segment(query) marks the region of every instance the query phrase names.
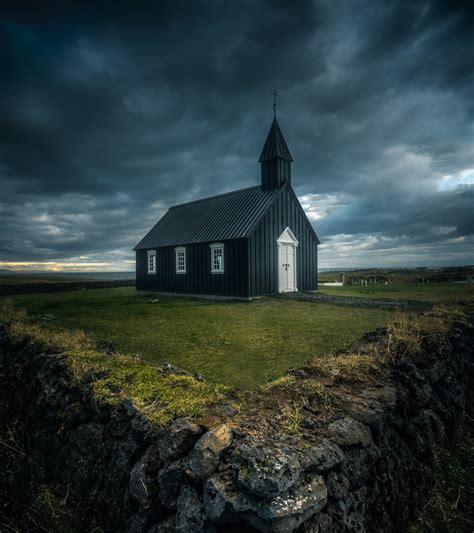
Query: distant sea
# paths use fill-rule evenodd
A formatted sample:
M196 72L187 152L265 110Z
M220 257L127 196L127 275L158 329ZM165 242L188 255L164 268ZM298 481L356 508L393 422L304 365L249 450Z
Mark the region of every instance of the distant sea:
M112 280L135 279L135 271L119 272L68 272L60 271L56 272L46 271L12 271L0 270L0 276L14 276L18 277L22 276L27 277L36 277L36 276L56 278L72 278L96 280Z

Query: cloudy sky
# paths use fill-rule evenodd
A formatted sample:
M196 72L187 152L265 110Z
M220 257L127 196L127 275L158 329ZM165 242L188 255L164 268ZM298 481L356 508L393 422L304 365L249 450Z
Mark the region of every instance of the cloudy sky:
M473 2L381 0L262 1L229 2L220 0L153 2L103 0L94 2L14 2L0 8L0 268L46 268L76 270L134 270L134 255L131 249L170 205L259 183L258 157L272 119L272 89L279 91L278 119L293 156L293 185L320 238L320 267L450 265L474 263L474 12Z

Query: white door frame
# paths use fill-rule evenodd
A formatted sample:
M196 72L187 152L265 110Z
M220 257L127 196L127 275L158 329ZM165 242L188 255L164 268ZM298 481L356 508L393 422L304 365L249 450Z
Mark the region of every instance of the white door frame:
M277 267L278 289L278 293L285 292L298 292L297 283L297 251L296 249L299 243L295 236L289 227L286 227L277 240ZM294 288L288 288L284 289L281 285L280 262L280 249L282 245L287 246L291 246L293 249L293 254L294 262L293 266Z

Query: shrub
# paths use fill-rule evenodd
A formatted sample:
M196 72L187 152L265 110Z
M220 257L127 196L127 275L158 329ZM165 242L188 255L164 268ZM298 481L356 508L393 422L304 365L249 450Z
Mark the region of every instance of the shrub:
M431 349L443 349L448 341L448 336L456 324L460 325L468 323L466 313L460 306L437 306L430 311L422 315L408 314L397 310L395 317L388 325L388 340L386 353L393 364L408 358L415 359L421 357Z
M395 317L388 325L388 332L387 355L394 364L407 358L412 358L421 355L423 351L422 344L423 337L421 329L421 325L418 317L413 316L409 316L405 313L398 311Z

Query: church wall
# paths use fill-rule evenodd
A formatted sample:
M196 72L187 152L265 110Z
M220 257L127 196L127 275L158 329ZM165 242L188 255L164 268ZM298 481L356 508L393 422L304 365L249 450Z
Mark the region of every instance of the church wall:
M157 274L147 274L147 250L136 250L136 285L138 290L191 294L210 294L215 295L248 297L247 242L243 239L224 241L224 274L212 274L210 270L211 255L209 243L202 243L187 245L186 250L187 270L186 274L176 274L175 253L175 247L167 247L157 248Z
M298 240L296 273L297 279L297 286L299 290L317 290L317 243L309 227L308 222L298 208L297 201L287 189L276 200L259 223L248 241L249 249L249 290L250 296L255 296L278 292L278 256L276 240L288 225Z

